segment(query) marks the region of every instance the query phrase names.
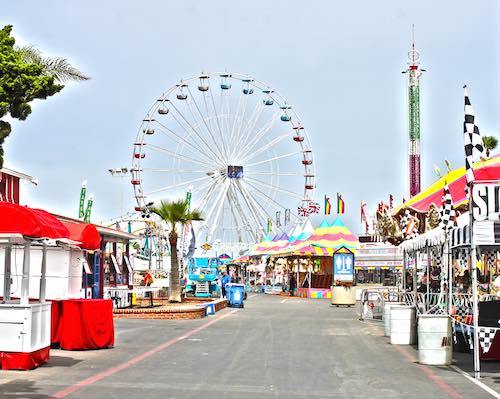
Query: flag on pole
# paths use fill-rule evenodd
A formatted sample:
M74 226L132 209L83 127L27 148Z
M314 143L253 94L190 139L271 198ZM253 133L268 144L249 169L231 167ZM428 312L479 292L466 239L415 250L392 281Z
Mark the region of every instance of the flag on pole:
M389 209L392 210L393 208L393 196L391 193L389 196Z
M270 218L268 218L267 228L267 232L270 233L272 230L272 219Z
M289 224L290 222L290 209L285 209L284 222L285 226Z
M277 227L281 227L281 211L276 211L276 225Z
M441 206L441 210L440 214L441 218L440 225L443 230L447 231L454 227L455 223L455 212L453 208L453 202L451 194L449 190L448 184L445 184L444 188L444 192L443 201Z
M465 99L464 112L464 143L467 186L466 191L470 187L471 183L474 179L473 163L474 163L480 160L483 154L484 150L483 144L479 129L476 123L476 119L474 111L471 105L466 86L464 86L464 95Z
M343 199L342 200L342 195L339 193L337 193L337 213L340 214L344 214L345 212L345 203Z
M331 206L330 197L326 195L325 196L324 202L325 200L324 209L325 215L330 215L331 211Z
M298 209L298 215L302 217L306 217L310 215L309 214L308 208L307 208L303 206L299 206Z
M360 206L360 222L362 226L364 222L365 228L365 233L368 234L369 228L366 212L367 205L366 201L362 200Z
M190 211L191 202L192 196L192 192L193 188L194 187L190 186L187 191L186 194L186 200L185 200L188 212Z
M86 223L90 223L90 219L92 208L94 196L94 194L90 194L88 201L87 206L85 213L85 219L84 219Z
M361 202L360 211L361 209L360 216L360 222L363 223L367 223L366 210L367 205L366 201L362 200Z
M83 219L85 214L84 212L85 202L86 192L87 180L84 180L82 183L81 188L79 206L79 214L78 218L81 219Z
M319 213L320 209L320 207L319 203L313 201L309 201L308 206L308 213L311 214L315 213Z

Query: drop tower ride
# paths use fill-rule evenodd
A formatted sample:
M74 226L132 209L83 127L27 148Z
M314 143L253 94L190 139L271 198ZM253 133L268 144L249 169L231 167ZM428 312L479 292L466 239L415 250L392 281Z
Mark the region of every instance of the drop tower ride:
M409 150L408 154L410 197L417 195L421 189L421 170L420 147L420 76L425 70L420 68L420 54L415 48L414 34L412 37L412 46L408 54L408 69L402 72L407 75L408 105L408 120Z

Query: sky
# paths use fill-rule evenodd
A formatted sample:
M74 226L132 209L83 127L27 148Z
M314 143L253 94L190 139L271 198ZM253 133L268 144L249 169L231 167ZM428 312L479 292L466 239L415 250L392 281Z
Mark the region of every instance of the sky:
M0 23L14 25L13 35L21 43L32 43L47 55L64 57L93 79L86 82L68 84L59 94L34 104L32 113L26 121L13 121L13 131L5 146L5 166L39 178L39 186L23 185L22 203L77 217L80 184L88 179L88 191L95 194L93 221L99 221L119 216L122 208L132 210L135 203L128 179L113 178L107 169L131 165L132 147L142 119L159 94L183 78L195 76L202 71L224 70L249 74L270 84L284 96L299 114L309 133L315 157L317 178L316 199L322 204L323 196L342 192L346 205L345 222L355 231L359 231L360 200L365 200L372 212L378 202L394 195L396 205L408 197L406 80L402 74L411 42L411 25L415 24L415 42L421 54L421 67L427 70L421 80L422 187L435 181L434 164L444 167L445 158L455 167L463 167L463 85L467 84L482 134L500 137L499 30L500 22L499 5L497 0L385 1L250 1L99 1L74 2L49 0L43 2L3 0Z

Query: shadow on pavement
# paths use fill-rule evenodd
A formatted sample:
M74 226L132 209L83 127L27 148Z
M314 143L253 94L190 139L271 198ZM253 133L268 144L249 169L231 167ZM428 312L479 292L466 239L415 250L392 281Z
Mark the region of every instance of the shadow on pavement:
M40 389L35 386L35 381L23 380L14 380L7 383L0 385L0 398L10 398L43 399L47 399L50 397L48 395L36 392Z
M496 384L500 384L500 361L482 360L480 365L481 367L481 372L488 376L487 378ZM464 371L472 375L474 374L473 356L472 353L463 353L453 352L453 364L455 365Z
M83 360L76 359L69 357L53 355L52 356L51 354L50 359L47 363L42 366L43 368L64 367L71 367L81 362Z

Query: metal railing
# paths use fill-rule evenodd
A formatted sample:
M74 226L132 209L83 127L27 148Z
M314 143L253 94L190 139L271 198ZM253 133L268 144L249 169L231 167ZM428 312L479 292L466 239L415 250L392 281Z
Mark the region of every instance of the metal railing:
M417 314L448 314L448 307L447 294L443 292L441 293L417 293L416 296L413 292L409 293L408 292L403 294L403 301L409 306L415 306Z
M362 289L360 301L360 320L382 320L383 311L385 302L399 302L401 299L401 293L397 287L381 287L379 288Z

